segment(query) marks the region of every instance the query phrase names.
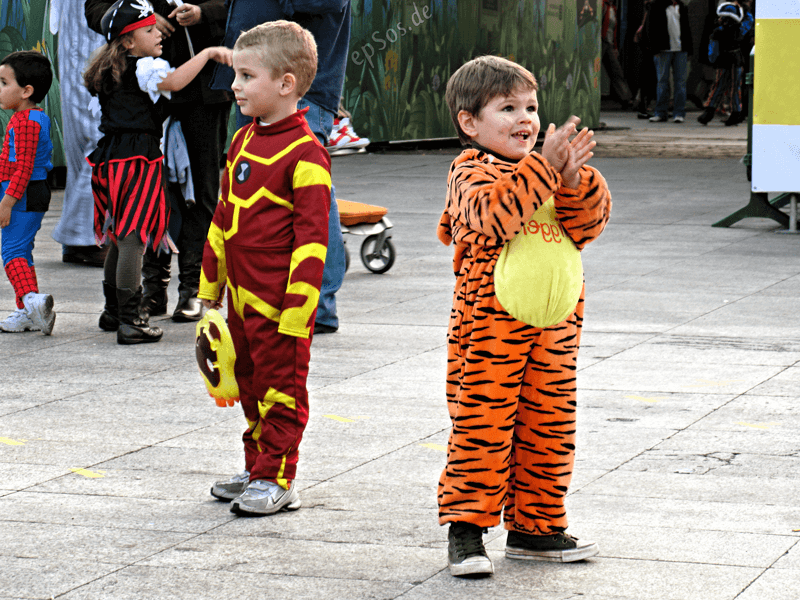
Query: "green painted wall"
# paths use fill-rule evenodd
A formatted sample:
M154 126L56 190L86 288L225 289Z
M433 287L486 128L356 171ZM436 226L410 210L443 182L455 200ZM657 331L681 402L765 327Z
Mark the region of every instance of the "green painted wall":
M571 114L579 115L586 126L595 127L599 124L600 90L600 42L596 0L353 0L353 30L345 80L344 107L352 113L354 127L359 134L374 141L425 139L456 136L444 98L445 86L451 74L466 61L483 54L501 55L520 63L532 71L538 80L542 121L561 123Z
M456 136L443 96L450 75L467 60L483 54L496 54L515 60L531 70L538 79L542 122L562 123L571 113L580 116L586 126L595 127L599 124L600 90L600 48L597 0L353 0L353 30L346 74L343 106L352 113L356 132L375 141L425 139ZM53 121L54 165L64 166L61 127L60 89L57 77L56 37L48 31L49 7L48 0L3 0L0 12L0 58L15 50L36 49L44 52L53 63L55 80L42 106ZM10 113L0 110L0 125L4 131Z

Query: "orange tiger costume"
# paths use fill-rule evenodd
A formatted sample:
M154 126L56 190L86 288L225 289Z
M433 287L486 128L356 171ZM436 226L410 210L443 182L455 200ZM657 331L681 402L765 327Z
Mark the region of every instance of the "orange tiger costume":
M575 191L561 186L561 177L539 154L531 153L515 164L475 149L466 150L456 159L449 172L447 204L438 227L438 237L446 246L455 241L454 271L456 282L449 328L447 390L448 408L453 426L447 449L447 465L440 478L438 494L440 524L461 521L484 527L496 526L504 513L505 528L541 536L567 529L564 503L575 459L576 365L583 315L584 289L572 315L557 325L542 329L518 321L503 308L494 294L494 268L505 242L511 240L542 204L553 195L556 213L563 230L580 250L603 231L611 210L611 198L605 180L596 169L586 166L580 169L581 186Z

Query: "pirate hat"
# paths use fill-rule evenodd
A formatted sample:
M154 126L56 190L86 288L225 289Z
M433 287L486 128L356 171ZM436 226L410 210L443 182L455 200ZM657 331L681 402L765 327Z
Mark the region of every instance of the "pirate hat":
M155 25L156 21L152 5L146 0L117 0L106 12L101 21L101 30L108 43L133 29Z

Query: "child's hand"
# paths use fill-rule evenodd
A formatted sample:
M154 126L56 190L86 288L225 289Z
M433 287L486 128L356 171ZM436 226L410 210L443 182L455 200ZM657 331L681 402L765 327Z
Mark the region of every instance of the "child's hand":
M213 301L206 299L201 299L203 306L207 309L220 309L222 306L222 300Z
M220 47L210 47L205 50L208 54L208 60L214 60L220 63L228 66L232 66L232 50L226 47L218 46Z
M583 128L573 140L570 145L567 160L561 172L562 180L566 186L572 189L577 189L580 184L580 177L579 170L593 156L592 149L596 146L596 142L592 138L595 133L587 128Z
M556 129L554 124L550 124L546 132L542 150L542 155L557 172L561 172L568 159L570 146L569 138L576 130L576 126L580 123L580 119L575 116L571 116L560 128Z
M10 224L12 207L16 204L16 199L6 194L0 202L0 229L4 228Z

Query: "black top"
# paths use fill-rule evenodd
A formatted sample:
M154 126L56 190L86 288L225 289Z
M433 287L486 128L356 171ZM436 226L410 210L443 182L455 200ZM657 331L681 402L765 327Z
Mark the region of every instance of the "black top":
M666 9L673 4L673 0L655 0L651 5L645 24L643 42L650 51L655 54L670 50L670 41L666 13ZM678 0L680 24L681 46L681 51L687 52L690 56L693 52L692 36L688 16L688 10L684 3Z
M90 163L95 164L106 161L140 157L154 161L162 156L159 145L162 134L162 124L165 117L166 103L162 96L155 104L150 98L148 94L140 89L136 75L137 57L127 56L128 66L122 77L121 84L112 93L100 93L99 98L102 114L99 129L105 136L98 142L98 146L89 157Z

